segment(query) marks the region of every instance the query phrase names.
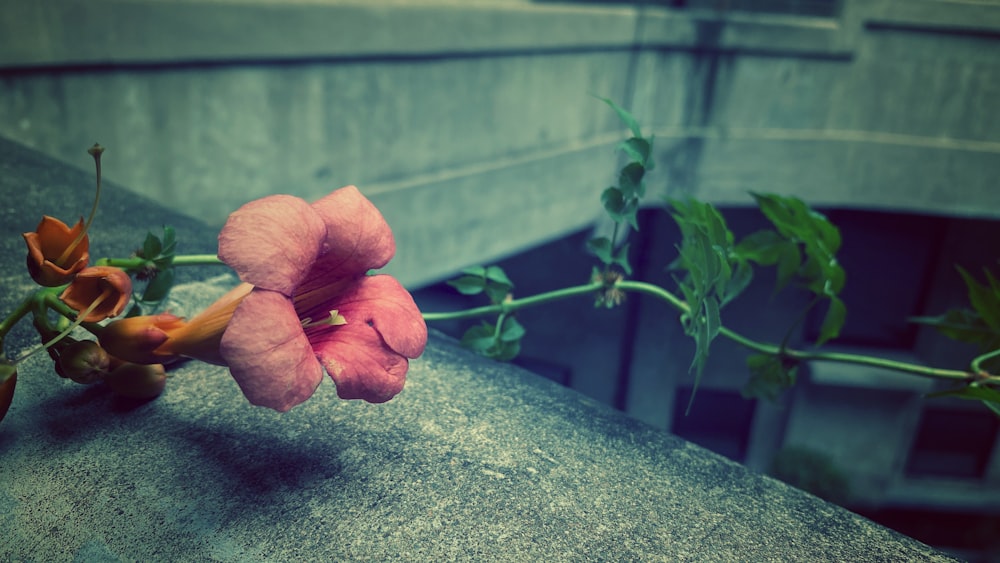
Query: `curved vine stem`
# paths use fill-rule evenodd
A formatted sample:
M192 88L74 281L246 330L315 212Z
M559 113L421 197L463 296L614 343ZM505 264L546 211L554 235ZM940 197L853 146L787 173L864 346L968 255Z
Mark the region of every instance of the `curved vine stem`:
M798 361L826 361L871 366L924 377L963 382L984 381L991 383L1000 383L1000 376L960 370L936 368L859 354L799 350L756 341L723 326L719 334L749 349L767 354L785 357ZM604 282L597 282L548 292L499 304L452 312L423 314L425 321L436 321L472 318L496 314L506 314L520 309L581 295L591 295L610 288ZM690 314L691 310L687 303L662 287L644 282L626 280L617 282L612 286L617 290L650 295L664 301L683 314ZM991 357L1000 356L1000 350L978 357L974 362L974 366Z

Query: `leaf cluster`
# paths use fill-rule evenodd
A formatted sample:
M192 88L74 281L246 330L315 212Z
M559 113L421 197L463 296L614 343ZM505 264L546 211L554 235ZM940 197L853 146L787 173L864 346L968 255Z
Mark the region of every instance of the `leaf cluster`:
M710 344L722 328L720 310L746 289L753 277L753 265L777 267L776 293L793 281L815 294L813 305L825 300L829 303L816 344L820 345L838 335L846 318L846 308L838 295L844 285L846 276L835 255L842 243L839 230L823 216L795 197L753 193L758 206L773 227L755 232L736 242L723 217L711 204L691 200L670 202L671 214L681 231L682 237L678 257L672 265L673 269L683 272L683 277L675 278L691 312L682 318L686 334L695 340L696 350L691 366L697 386L709 352ZM795 382L797 364L780 354L757 354L747 358L751 376L744 395L772 399Z
M148 313L155 310L167 297L174 284L175 274L173 263L176 252L176 232L171 226L164 226L162 238L148 232L140 249L136 250L136 257L145 259L146 263L143 267L133 272L137 280L147 281L141 292L134 292L133 296L134 302L126 316L136 316Z
M681 201L670 201L671 215L681 231L682 239L678 247L678 258L671 264L670 269L683 273L674 278L690 310L681 319L686 335L694 339L696 348L694 357L689 369L695 372L694 391L698 386L709 352L710 345L722 328L720 309L742 292L752 279L752 270L748 263L734 253L734 236L727 226L725 220L715 207L710 204L693 200ZM694 396L693 392L687 409L690 409Z
M744 238L736 248L735 253L741 259L768 266L777 266L777 281L775 292L779 291L793 281L812 292L816 298L815 303L825 300L829 302L815 345L820 345L838 336L846 318L846 306L839 297L847 276L835 256L841 245L840 231L826 217L795 197L752 193L761 211L776 228L758 231Z
M619 171L617 185L609 187L602 192L601 201L607 214L616 224L615 234L617 235L619 225L626 224L638 232L637 213L642 199L646 193L645 174L654 168L654 162L650 160L653 138L643 136L636 120L629 112L608 98L599 98L612 108L630 131L632 136L617 146L627 156L627 162ZM588 247L606 267L619 266L628 276L633 272L628 260L629 244L624 244L616 249L616 239L605 237L597 237L588 241Z
M509 361L516 357L520 351L521 341L526 332L523 326L511 315L503 313L493 323L485 321L466 330L460 342L465 347L487 357L503 361ZM507 300L514 285L500 266L475 266L461 270L462 276L446 283L465 295L485 294L493 305L498 305Z
M973 361L973 370L994 373L1000 372L1000 283L988 269L984 269L986 283L982 283L960 266L956 267L966 286L968 299L970 307L954 308L939 316L911 318L911 321L930 326L951 339L976 345L981 356ZM1000 417L1000 390L974 382L961 388L944 391L930 396L948 396L981 401Z

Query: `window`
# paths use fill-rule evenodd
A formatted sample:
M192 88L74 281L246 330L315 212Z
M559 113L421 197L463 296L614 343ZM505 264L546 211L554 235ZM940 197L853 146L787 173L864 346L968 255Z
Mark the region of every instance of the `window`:
M905 469L905 474L910 477L943 477L981 479L985 474L1000 426L1000 419L987 410L949 410L937 408L928 408L923 413Z
M745 399L737 392L699 388L696 393L694 402L689 413L685 414L692 392L691 388L678 388L675 397L673 421L671 431L675 434L699 445L738 462L744 462L747 453L751 429L756 402Z

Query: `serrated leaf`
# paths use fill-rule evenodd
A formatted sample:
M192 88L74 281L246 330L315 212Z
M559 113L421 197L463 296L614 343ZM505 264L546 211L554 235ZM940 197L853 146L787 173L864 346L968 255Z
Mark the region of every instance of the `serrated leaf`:
M777 399L783 391L793 386L796 380L798 363L786 363L778 356L760 353L751 355L747 359L747 365L751 374L750 378L740 393L746 398L759 398L773 401Z
M956 266L967 287L969 301L973 308L982 320L994 330L1000 331L1000 294L992 290L997 284L987 272L990 282L991 288L981 284L965 270L959 266Z
M481 276L465 275L445 283L454 288L460 293L466 295L473 295L483 292L486 286L486 280Z
M766 229L757 231L743 238L734 248L734 254L745 260L749 260L761 265L772 265L778 262L781 248L788 245L789 241L773 230Z
M617 113L619 117L632 133L634 137L642 137L641 131L635 118L626 110L617 105L615 102L607 98L602 98L598 98L608 105Z
M831 296L827 311L821 326L820 335L816 342L817 347L818 346L838 336L843 325L846 319L846 307L842 300L835 296Z
M987 352L994 349L1000 348L1000 332L987 325L976 312L966 309L951 309L942 315L931 317L915 317L908 319L912 322L931 326L949 338L959 341L978 345L981 352Z

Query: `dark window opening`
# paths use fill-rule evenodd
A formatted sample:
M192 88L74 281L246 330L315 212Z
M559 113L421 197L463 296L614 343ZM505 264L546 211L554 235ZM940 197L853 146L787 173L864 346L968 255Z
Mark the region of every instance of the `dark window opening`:
M755 401L745 399L737 392L699 388L696 392L694 402L689 413L685 414L692 392L691 388L678 388L675 396L674 413L671 431L679 436L726 457L738 462L744 462L747 453L753 417L756 405Z
M928 409L923 413L905 470L908 477L943 477L977 479L983 478L1000 428L1000 420L989 411Z

